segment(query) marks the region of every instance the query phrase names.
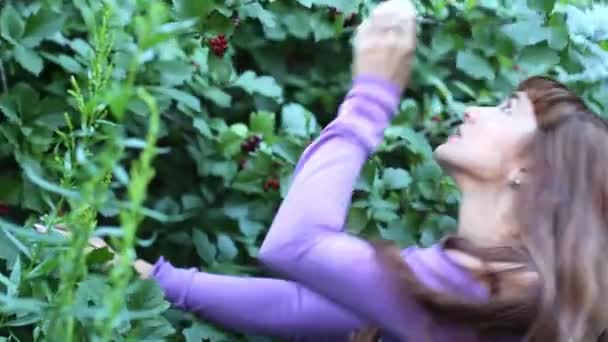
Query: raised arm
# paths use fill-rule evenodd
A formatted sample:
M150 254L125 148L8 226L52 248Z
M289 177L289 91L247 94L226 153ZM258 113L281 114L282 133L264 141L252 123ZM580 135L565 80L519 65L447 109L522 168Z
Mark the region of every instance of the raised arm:
M385 78L379 73L369 72L365 75L355 77L353 84L339 110L338 115L329 125L324 128L320 135L304 152L296 167L291 187L276 215L260 251L260 259L266 266L340 304L364 319L373 323L400 340L418 340L431 319L424 309L405 293L399 293L396 282L391 280L391 275L376 260L372 246L365 241L343 232L354 184L364 163L382 141L384 131L397 111L401 90L398 83L388 81L399 66L396 61L406 65L410 62L403 53L411 53L412 47L403 46L412 38L411 26L416 17L395 6L410 5L407 0L392 0L384 3L380 13L376 12L371 16L373 21L358 34L369 33L369 37L362 37L360 43L369 43L369 38L387 39L377 47L378 51L362 51L375 57L376 66L363 63L371 71L389 68ZM403 39L405 44L396 40Z
M347 341L349 333L363 327L363 321L343 308L303 286L293 282L275 279L228 276L199 272L193 268L188 269L176 268L162 258L155 264L151 275L164 291L165 297L177 307L193 312L201 317L224 327L244 333L281 337L295 341L333 341L338 342Z

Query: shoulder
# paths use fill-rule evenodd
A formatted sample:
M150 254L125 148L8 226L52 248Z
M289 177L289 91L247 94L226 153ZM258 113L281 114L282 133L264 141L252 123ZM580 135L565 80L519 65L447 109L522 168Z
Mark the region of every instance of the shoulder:
M444 292L473 299L485 299L489 297L488 289L479 281L474 276L464 265L459 258L460 256L456 255L443 249L441 245L437 244L427 248L413 246L403 249L401 253L403 259L410 268L418 280L431 289L440 292Z

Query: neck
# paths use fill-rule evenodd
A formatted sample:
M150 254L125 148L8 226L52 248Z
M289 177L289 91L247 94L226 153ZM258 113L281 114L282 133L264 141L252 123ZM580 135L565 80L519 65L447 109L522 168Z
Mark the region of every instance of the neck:
M459 220L458 235L463 237L473 242L481 247L496 247L510 244L513 240L514 232L516 232L516 227L512 213L512 206L514 194L513 190L507 187L503 184L498 185L486 184L459 184L462 190L462 199L459 211Z

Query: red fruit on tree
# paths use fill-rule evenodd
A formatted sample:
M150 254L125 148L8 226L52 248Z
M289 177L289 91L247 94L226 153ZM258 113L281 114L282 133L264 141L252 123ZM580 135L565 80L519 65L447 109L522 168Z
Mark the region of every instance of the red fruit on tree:
M254 151L258 148L260 143L262 139L259 135L255 135L255 136L250 137L244 141L241 145L241 151L244 153L249 153Z
M212 38L210 38L208 42L214 54L219 57L223 57L228 47L228 43L226 38L224 34L221 34L216 37Z
M265 183L263 187L264 189L264 191L274 190L278 190L280 187L280 183L278 179L276 178L269 178Z

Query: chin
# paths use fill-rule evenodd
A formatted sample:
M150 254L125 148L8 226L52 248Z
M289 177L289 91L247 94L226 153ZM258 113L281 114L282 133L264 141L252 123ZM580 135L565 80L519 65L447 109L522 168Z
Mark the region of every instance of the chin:
M433 153L434 158L438 164L443 170L446 173L451 176L454 176L454 172L455 173L463 168L462 161L451 148L448 143L437 146Z

